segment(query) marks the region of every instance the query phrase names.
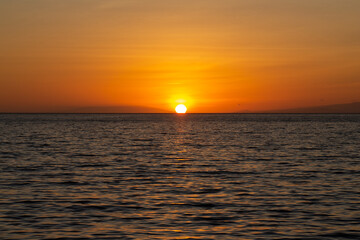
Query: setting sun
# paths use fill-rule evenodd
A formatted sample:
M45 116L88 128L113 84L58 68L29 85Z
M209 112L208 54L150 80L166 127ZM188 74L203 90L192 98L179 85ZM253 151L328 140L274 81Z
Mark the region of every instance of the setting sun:
M181 114L186 113L187 109L187 107L183 104L179 104L175 109L176 113L183 113Z

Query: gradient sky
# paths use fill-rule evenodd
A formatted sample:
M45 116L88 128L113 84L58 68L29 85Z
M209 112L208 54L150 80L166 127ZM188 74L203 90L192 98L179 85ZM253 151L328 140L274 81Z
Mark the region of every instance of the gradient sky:
M186 103L190 112L221 112L252 111L320 105L360 101L360 0L157 0L0 0L0 112L60 112L89 107L135 106L172 112L177 103Z

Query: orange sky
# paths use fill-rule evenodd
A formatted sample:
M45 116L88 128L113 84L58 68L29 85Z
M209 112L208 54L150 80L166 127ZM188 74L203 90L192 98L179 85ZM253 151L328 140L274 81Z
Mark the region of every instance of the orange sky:
M189 112L221 112L254 111L352 102L360 100L360 0L314 0L310 1L268 0L76 0L69 1L58 0L0 0L0 112L71 112L88 107L140 106L138 111L172 112L177 103L186 103Z

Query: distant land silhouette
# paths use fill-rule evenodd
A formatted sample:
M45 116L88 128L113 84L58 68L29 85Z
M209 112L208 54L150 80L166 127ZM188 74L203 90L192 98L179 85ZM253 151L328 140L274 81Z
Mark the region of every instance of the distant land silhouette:
M360 102L352 102L354 103L342 104L327 105L321 106L307 107L301 108L281 109L276 110L264 111L260 112L263 113L349 113L347 114L356 113L360 113Z
M169 113L171 112L162 109L146 107L142 106L137 106L121 105L119 106L91 106L74 108L70 110L68 110L68 112L79 113Z

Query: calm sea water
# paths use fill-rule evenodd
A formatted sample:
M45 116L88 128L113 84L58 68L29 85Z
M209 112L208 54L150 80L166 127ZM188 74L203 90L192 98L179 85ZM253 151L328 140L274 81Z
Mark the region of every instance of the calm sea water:
M170 114L38 114L1 114L0 119L0 239L360 239L360 115L340 115L190 114L181 116Z

